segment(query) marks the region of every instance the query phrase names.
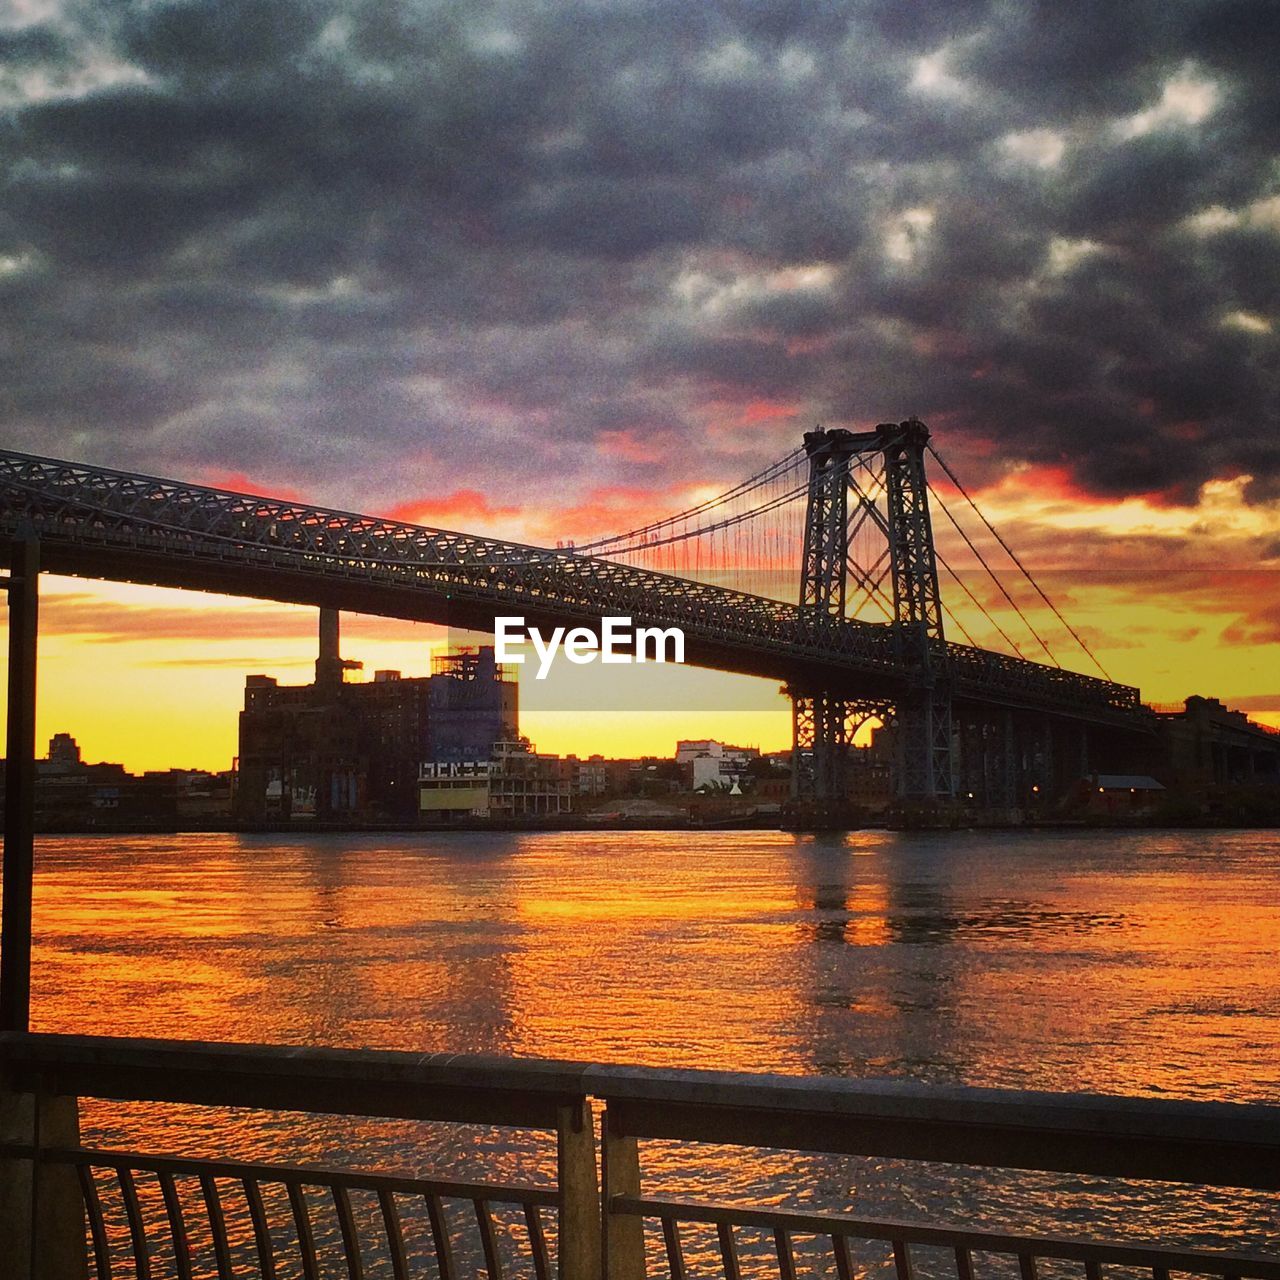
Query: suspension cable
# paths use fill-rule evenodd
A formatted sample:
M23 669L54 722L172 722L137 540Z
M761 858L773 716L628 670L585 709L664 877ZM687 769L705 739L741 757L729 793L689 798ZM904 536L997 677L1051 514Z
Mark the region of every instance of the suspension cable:
M929 443L927 447L932 455L993 536L1033 587L1055 616L1107 680L1113 679L1088 645L1057 608L1016 554L980 508L933 445Z
M804 450L797 448L780 460L774 463L730 489L688 509L668 516L624 533L609 536L578 545L574 550L589 551L621 542L627 542L715 509L768 483L794 468Z
M950 576L965 593L970 600L1010 647L1018 657L1025 659L1025 655L1015 640L1007 634L1000 624L942 555L935 549L935 555L938 561Z
M696 538L730 528L794 502L808 494L809 484L807 478L803 483L744 512L740 512L710 524L700 525L663 538L655 538L621 547L611 545L613 540L608 540L606 558L642 553L660 547ZM842 474L847 479L851 467L857 459L851 458L840 463L836 478ZM574 551L587 551L607 544L599 542L576 547ZM670 523L669 519L654 524L648 528L655 531ZM720 504L717 499L705 505L710 508Z
M1045 640L1041 637L1016 601L988 564L983 556L934 487L932 483L928 483L929 492L987 573L1033 637L1055 665L1061 668L1061 664Z
M707 525L701 525L663 538L655 537L624 547L605 546L604 558L615 558L622 555L642 553L660 547L686 541L729 528L786 505L807 492L807 483L776 498L771 499L752 509ZM594 550L602 544L590 544L586 547L575 547L575 551L592 550L592 554L601 554Z

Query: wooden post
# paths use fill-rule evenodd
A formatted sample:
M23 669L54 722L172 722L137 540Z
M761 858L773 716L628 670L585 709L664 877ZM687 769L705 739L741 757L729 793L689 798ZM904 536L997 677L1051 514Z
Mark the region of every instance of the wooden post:
M35 730L39 549L34 538L12 543L11 574L7 584L9 599L9 658L3 870L3 902L0 911L0 1031L29 1031L35 767Z
M20 1280L85 1280L88 1268L84 1208L76 1171L71 1165L35 1164L31 1158L0 1157L0 1252L3 1274ZM14 1092L7 1082L0 1083L0 1141L33 1148L74 1148L79 1146L78 1100L74 1097Z
M594 1118L589 1100L583 1097L570 1106L558 1108L557 1127L558 1182L560 1198L558 1251L560 1280L599 1280L601 1269L599 1186L597 1172Z
M621 1132L606 1108L601 1120L602 1136L602 1192L601 1196L603 1263L603 1274L606 1280L645 1280L646 1271L644 1229L644 1220L637 1215L612 1213L611 1203L614 1196L638 1196L640 1192L640 1171L637 1139Z

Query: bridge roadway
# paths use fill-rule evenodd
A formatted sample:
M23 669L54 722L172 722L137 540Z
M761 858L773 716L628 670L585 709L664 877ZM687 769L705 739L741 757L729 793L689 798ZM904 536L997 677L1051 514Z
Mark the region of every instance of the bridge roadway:
M74 576L207 591L489 631L496 615L522 614L533 626L592 625L603 615L629 615L638 624L683 628L688 663L850 697L894 701L909 688L910 675L892 626L839 619L791 604L598 558L113 470L0 450L0 534L31 532L40 538L42 569ZM1143 730L1153 723L1137 689L965 645L948 643L947 659L955 701L1043 712L1088 724Z

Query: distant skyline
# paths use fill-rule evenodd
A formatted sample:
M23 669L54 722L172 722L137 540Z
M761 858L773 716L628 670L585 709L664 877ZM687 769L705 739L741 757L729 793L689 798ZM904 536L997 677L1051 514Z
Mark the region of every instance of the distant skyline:
M1280 154L1275 131L1280 13L1248 0L1045 4L952 0L854 0L850 3L319 3L119 4L17 0L0 21L0 312L0 441L6 446L542 543L617 531L721 489L793 447L803 429L920 416L1021 555L1046 581L1112 673L1160 702L1205 692L1280 724ZM246 671L306 678L313 613L66 580L48 585L40 732L76 731L88 752L141 768L178 761L225 768ZM784 702L711 728L675 685L654 693L664 710L592 717L530 707L526 728L545 750L634 754L694 733L781 746L789 733ZM347 649L370 665L427 671L427 628L350 618ZM746 683L705 675L728 705Z

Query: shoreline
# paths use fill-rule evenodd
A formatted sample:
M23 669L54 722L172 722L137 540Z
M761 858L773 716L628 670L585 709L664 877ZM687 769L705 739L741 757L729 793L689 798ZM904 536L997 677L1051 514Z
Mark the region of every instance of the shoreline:
M768 820L747 818L707 823L692 822L686 818L659 819L650 818L594 820L561 816L541 822L525 820L496 821L479 819L445 824L424 824L407 821L327 822L137 822L117 824L62 823L38 825L35 834L39 836L85 835L114 836L225 834L231 835L380 834L436 834L495 832L531 833L550 832L686 831L696 833L739 830L788 832L794 834L827 834L868 830L925 831L940 835L962 831L998 831L1039 830L1103 831L1276 830L1280 825L1217 820L1190 821L1106 821L1076 818L1017 822L963 821L942 825L870 821L842 826L786 826L772 814Z

